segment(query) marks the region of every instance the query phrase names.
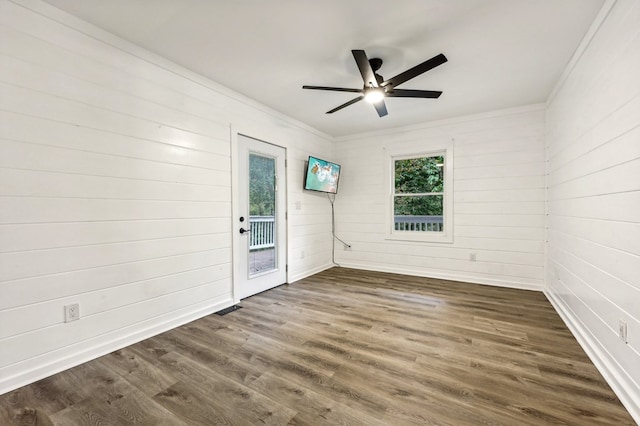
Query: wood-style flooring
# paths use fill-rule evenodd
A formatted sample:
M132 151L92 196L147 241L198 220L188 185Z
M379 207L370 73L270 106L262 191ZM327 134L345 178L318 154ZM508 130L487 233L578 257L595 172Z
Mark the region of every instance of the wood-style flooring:
M121 425L135 424L152 425L471 425L631 425L635 424L542 293L340 268L333 269L243 300L240 309L223 316L214 314L9 393L0 396L0 425Z

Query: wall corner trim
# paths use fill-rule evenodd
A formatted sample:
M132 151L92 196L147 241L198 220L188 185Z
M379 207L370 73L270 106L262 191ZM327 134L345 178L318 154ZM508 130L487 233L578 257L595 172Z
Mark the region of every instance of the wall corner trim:
M551 91L546 102L547 107L553 100L569 77L596 35L607 18L617 0L605 0L605 2L585 35L573 54L562 73L559 79Z
M332 268L337 266L339 266L335 264L329 263L310 270L305 271L301 273L294 274L289 276L288 280L288 284L292 284L303 279L321 272Z

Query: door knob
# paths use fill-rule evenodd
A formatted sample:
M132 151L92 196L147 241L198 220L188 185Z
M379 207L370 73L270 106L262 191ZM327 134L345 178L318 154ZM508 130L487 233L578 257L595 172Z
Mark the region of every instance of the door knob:
M240 234L248 233L252 230L248 229L240 228Z

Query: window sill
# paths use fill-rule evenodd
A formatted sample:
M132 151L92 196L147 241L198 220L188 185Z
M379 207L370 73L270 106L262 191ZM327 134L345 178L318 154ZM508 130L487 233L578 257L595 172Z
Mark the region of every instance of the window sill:
M406 233L400 232L395 232L386 236L384 240L397 241L419 242L430 243L442 243L449 244L453 243L453 236L442 233L437 233L437 235L424 235L423 233L419 233L408 231Z

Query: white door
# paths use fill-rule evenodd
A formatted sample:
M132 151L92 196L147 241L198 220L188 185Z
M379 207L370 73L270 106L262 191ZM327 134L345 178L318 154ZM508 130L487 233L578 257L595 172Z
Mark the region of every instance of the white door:
M286 200L285 149L274 145L238 134L237 153L237 186L238 208L233 210L237 217L233 217L235 238L234 258L236 262L234 281L234 297L236 301L285 283L286 279Z

